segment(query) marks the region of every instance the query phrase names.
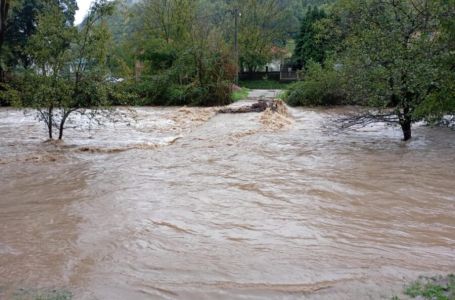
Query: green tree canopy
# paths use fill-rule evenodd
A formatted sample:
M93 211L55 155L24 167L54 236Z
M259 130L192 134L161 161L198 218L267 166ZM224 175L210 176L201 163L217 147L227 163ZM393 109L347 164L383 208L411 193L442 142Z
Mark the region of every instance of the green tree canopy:
M316 26L316 22L326 18L326 14L324 10L319 8L315 6L316 7L310 7L307 11L301 22L301 26L299 35L296 39L296 46L294 54L295 59L297 63L301 66L305 66L307 62L311 60L320 63L324 62L325 56L326 47L318 37L318 32Z

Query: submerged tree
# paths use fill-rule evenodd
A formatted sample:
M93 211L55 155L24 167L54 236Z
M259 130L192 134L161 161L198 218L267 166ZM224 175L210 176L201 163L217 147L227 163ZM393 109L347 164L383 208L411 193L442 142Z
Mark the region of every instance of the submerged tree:
M404 141L412 138L412 123L421 120L436 121L444 115L455 112L455 72L454 55L455 51L454 36L455 1L451 0L355 0L340 0L330 8L329 17L315 23L318 39L331 40L329 56L323 63L319 71L308 74L301 83L295 85L292 90L292 102L297 103L315 103L307 96L316 95L330 95L342 92L345 103L359 104L376 108L374 112L357 116L344 120L343 126L363 125L375 122L396 123L401 127Z
M109 35L101 20L112 11L114 5L103 0L93 4L88 16L80 28L73 27L71 23L59 7L53 3L48 3L45 12L39 16L37 31L31 38L28 45L28 52L35 67L25 76L29 83L22 105L36 108L39 113L39 119L45 123L48 130L49 139L53 139L53 130L58 129L58 139L62 139L66 121L71 113L78 111L84 113L87 108L95 109L107 105L106 98L106 70L105 65L107 46Z
M343 103L358 104L376 108L372 112L348 118L342 122L344 126L364 125L375 122L395 123L401 127L404 141L412 138L412 123L421 120L433 121L440 120L443 115L455 113L455 49L454 38L455 0L338 0L329 10L328 17L318 21L311 28L316 31L316 40L328 41L328 58L316 69L313 64L309 64L311 72L307 73L303 81L293 86L288 100L296 104L308 103L313 104L331 104L331 101L324 100L324 96L343 95ZM322 101L313 101L319 97Z
M365 0L363 1L349 1L349 7L357 16L357 20L353 25L352 32L346 41L348 45L344 54L344 61L349 79L352 97L367 97L367 104L386 109L378 115L379 121L391 121L396 122L401 126L404 140L408 140L412 137L411 124L425 116L417 113L427 101L443 88L446 77L450 75L450 66L443 65L443 59L454 50L445 38L441 26L444 20L449 20L454 17L454 7L447 5L448 1L436 0L423 0L415 1L405 0L397 1ZM439 94L437 101L445 102L448 96ZM431 115L432 111L427 111L426 115ZM386 116L393 115L397 119Z

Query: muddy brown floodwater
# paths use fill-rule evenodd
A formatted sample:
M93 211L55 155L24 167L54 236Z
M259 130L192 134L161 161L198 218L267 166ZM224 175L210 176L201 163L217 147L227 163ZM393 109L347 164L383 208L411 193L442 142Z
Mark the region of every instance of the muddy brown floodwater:
M401 290L404 283L422 274L447 274L455 271L455 132L447 129L416 126L413 141L403 144L399 128L378 125L353 131L337 131L335 121L347 109L290 109L290 115L271 120L270 114L215 115L212 109L185 108L118 109L123 121L99 127L85 123L80 127L67 130L65 143L44 143L45 129L30 115L11 109L0 109L0 299L14 299L22 294L53 290L69 292L77 299L388 299ZM73 117L69 125L83 121Z

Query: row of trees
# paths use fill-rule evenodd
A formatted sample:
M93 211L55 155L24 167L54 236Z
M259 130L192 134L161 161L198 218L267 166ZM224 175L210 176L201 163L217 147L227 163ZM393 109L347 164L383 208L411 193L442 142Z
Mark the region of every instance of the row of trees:
M239 66L252 71L270 61L299 28L297 20L301 16L300 33L296 38L295 59L304 70L304 79L291 88L287 98L290 104L320 105L349 103L379 107L382 111L350 120L347 125L372 122L377 120L399 123L402 128L405 141L411 137L411 122L423 119L434 120L455 110L455 80L454 38L455 0L342 0L336 1L256 0L144 0L136 3L99 1L95 3L85 21L78 26L74 26L75 0L0 0L0 102L37 108L51 139L56 128L61 139L68 116L75 112L84 113L86 108L94 109L112 104L169 105L222 105L231 102L230 91ZM303 16L297 13L309 2L313 4L325 4L324 9L310 7ZM240 56L236 55L234 44L238 45Z
M289 39L293 38L299 32L299 23L305 8L313 3L318 5L333 2L333 0L197 0L192 2L192 7L197 11L196 15L201 21L209 26L220 35L226 44L233 52L235 26L235 15L239 16L237 31L241 68L247 70L254 71L271 61L275 56L274 46L284 47ZM186 5L179 5L189 1L175 1L169 0L160 2L155 0L146 0L133 2L136 4L121 3L118 12L112 17L110 22L116 40L125 42L134 39L130 33L135 33L143 37L148 35L145 23L149 23L150 18L156 18L155 22L166 20L161 15L165 10L150 9L150 7L163 5L167 7L167 11L176 11L185 9ZM165 30L167 29L161 26L156 27Z
M308 12L303 22L296 53L305 68L304 80L293 86L288 95L288 101L293 104L314 105L324 105L350 103L377 107L379 111L347 120L347 126L378 121L397 123L402 127L404 141L411 138L411 123L424 119L431 121L439 119L443 114L455 112L455 47L454 40L455 0L340 0L330 7L327 14L316 9Z
M288 39L292 36L298 21L292 8L300 1L292 0L198 0L194 1L182 0L169 0L163 1L145 0L132 5L123 5L111 19L110 25L113 30L115 39L120 46L112 53L111 69L115 71L115 76L132 80L124 83L133 93L139 94L140 104L181 104L214 105L230 103L229 90L239 68L254 72L277 56L277 48L284 48Z
M75 0L0 0L0 104L37 108L39 119L45 123L50 139L54 138L57 130L59 139L63 138L64 128L70 114L77 112L84 114L113 104L146 105L223 105L231 102L231 90L238 68L238 62L247 68L253 70L267 62L273 54L273 45L284 45L290 33L292 18L287 18L292 12L287 5L292 2L294 6L299 1L285 0L215 0L148 0L129 2L97 0L82 24L74 26L74 17L77 5ZM241 56L236 58L234 48L234 33L236 29ZM236 15L241 26L236 27L233 21Z
M230 89L236 73L236 65L230 52L230 48L216 26L214 26L204 12L201 1L174 0L162 1L147 0L132 7L127 7L123 13L129 15L128 23L123 25L115 23L110 27L122 26L117 32L120 46L112 54L111 66L115 76L127 79L121 87L137 95L138 104L173 105L193 104L198 105L222 105L230 102ZM134 33L124 36L123 32L132 28Z

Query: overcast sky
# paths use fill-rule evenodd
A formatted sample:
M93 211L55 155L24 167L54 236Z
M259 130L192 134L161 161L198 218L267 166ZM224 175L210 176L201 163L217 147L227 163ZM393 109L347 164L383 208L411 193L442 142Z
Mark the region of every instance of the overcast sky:
M81 23L86 15L92 2L92 0L77 0L79 10L76 12L75 19L75 23L76 25Z

